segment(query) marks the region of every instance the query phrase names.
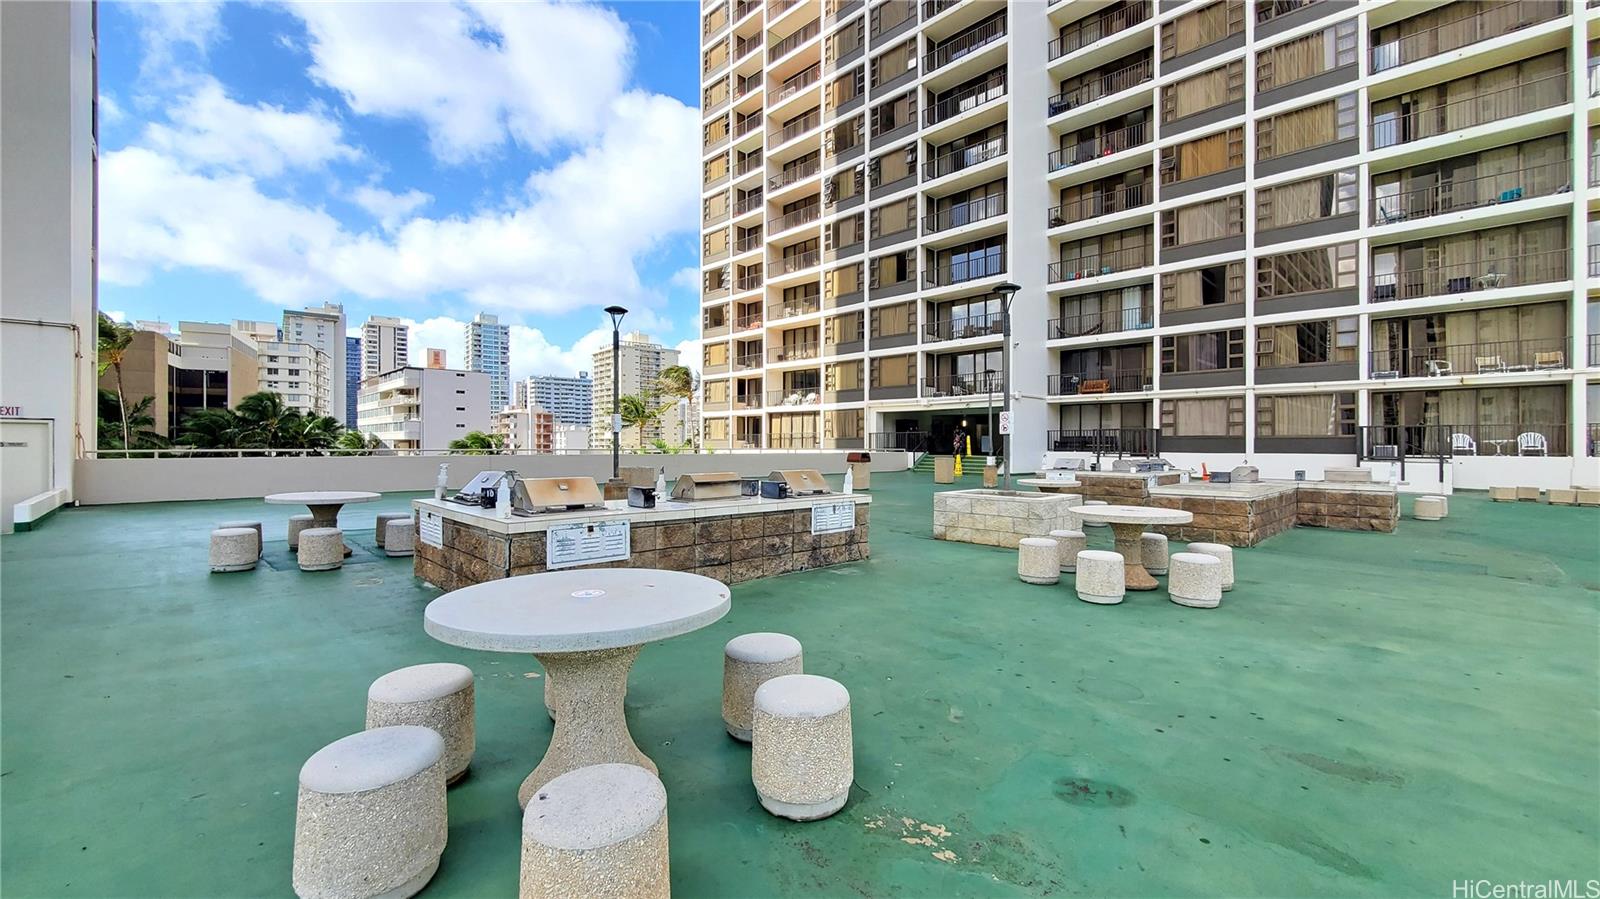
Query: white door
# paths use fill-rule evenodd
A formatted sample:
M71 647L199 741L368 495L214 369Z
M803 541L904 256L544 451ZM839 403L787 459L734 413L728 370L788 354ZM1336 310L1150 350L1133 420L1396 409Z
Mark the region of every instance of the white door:
M10 534L13 529L13 504L52 489L51 455L51 425L49 421L27 420L0 420L0 533Z

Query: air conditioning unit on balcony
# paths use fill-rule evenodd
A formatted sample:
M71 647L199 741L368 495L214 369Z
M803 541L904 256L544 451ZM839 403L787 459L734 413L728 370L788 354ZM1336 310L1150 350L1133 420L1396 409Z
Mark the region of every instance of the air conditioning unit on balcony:
M1371 458L1385 460L1397 460L1399 457L1399 447L1395 445L1382 444L1384 445L1374 445Z
M1374 371L1371 375L1372 379L1377 380L1399 379L1400 373L1396 370L1387 370L1383 371Z

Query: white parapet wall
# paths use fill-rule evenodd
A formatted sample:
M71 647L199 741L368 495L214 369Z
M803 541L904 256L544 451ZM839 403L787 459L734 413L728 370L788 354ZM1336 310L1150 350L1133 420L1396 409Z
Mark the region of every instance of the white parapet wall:
M328 457L246 457L106 459L85 459L75 462L77 478L76 501L88 505L261 497L271 493L308 490L421 491L433 489L440 463L449 463L449 485L459 488L480 471L515 469L522 477L588 476L602 482L611 475L611 456L603 453L574 454ZM743 477L761 477L777 469L816 469L827 475L843 476L849 450L802 452L732 452L709 454L622 454L621 467L664 468L669 482L686 473L732 471ZM898 471L907 469L906 453L873 451L870 463L874 471Z

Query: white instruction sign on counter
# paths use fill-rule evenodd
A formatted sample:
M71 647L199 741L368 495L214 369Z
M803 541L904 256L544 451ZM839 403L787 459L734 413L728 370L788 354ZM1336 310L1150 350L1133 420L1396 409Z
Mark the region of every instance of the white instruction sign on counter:
M628 520L556 525L547 529L546 568L551 570L595 563L628 560L631 556L631 529Z
M442 526L442 517L440 513L420 508L418 524L418 538L422 544L436 548L443 549Z
M855 526L855 504L851 502L819 503L812 506L811 534L833 533L853 530Z

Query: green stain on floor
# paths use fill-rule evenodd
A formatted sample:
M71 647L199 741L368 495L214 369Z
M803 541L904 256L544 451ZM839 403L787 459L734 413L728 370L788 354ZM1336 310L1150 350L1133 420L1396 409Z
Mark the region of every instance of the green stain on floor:
M1600 851L1600 511L1454 497L1445 522L1403 521L1396 535L1298 529L1236 555L1238 584L1217 610L1184 610L1153 591L1111 608L1076 602L1069 583L1044 588L1017 582L1013 552L933 541L927 475L875 475L871 561L737 585L732 612L714 627L644 649L632 677L627 709L636 743L658 763L669 793L674 891L682 896L1447 895L1454 879L1592 878ZM410 577L410 560L377 556L370 529L374 512L404 510L410 495L344 511L357 556L340 572L299 573L281 542L290 509L240 501L70 509L0 547L0 872L7 896L234 896L287 894L297 769L315 749L362 726L366 685L387 670L423 661L460 661L476 671L478 747L469 778L450 791L450 841L429 897L514 894L521 824L514 792L549 740L537 664L531 658L456 650L424 636L420 612L437 593ZM857 784L844 811L825 821L799 825L764 814L749 782L749 748L726 737L720 722L721 645L734 635L762 629L791 633L805 643L807 671L836 678L852 690ZM245 574L206 574L206 534L216 520L263 518L269 564ZM1109 548L1108 530L1091 530L1091 545Z

